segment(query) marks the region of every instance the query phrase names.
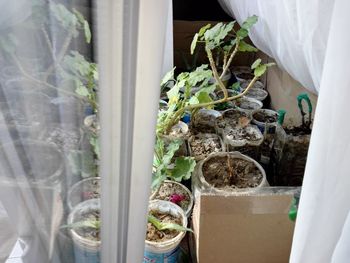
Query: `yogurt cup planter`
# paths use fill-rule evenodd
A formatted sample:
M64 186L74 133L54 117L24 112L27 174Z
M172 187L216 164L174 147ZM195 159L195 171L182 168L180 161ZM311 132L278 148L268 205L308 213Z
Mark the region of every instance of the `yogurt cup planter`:
M241 110L249 114L251 114L255 111L262 108L263 106L262 102L256 99L246 97L242 97L242 98L236 100L235 103L236 107Z
M100 259L100 253L101 243L99 229L83 228L76 228L72 227L69 231L73 241L75 263L97 263L101 262ZM73 224L79 222L91 219L100 220L99 216L100 214L100 199L90 199L79 204L72 210L68 217L68 226Z
M193 196L191 192L187 187L180 183L174 181L166 180L158 187L158 189L153 192L150 198L150 200L160 200L172 202L182 208L185 213L186 217L190 217L194 201Z
M50 186L61 183L64 166L64 158L62 154L55 145L38 141L26 140L17 140L0 146L0 165L1 169L0 176L5 178L5 180L18 184L18 183L47 186ZM21 164L19 167L18 162L19 160Z
M90 178L84 179L78 182L72 186L68 193L67 198L67 203L69 211L72 211L78 204L90 199L93 199L100 198L101 188L100 184L101 182L101 178L99 177L92 177Z
M190 137L188 141L189 148L189 152L190 156L194 157L196 161L199 161L206 158L208 155L212 153L223 152L225 151L225 146L222 140L217 134L204 133L200 133Z
M270 186L269 185L266 179L266 175L264 170L260 164L251 158L238 152L229 152L227 153L217 153L209 155L208 157L197 164L196 171L196 178L204 189L210 190L214 193L225 193L229 192L246 193L252 192L262 187Z
M186 233L183 231L178 232L175 236L169 239L162 240L158 241L150 241L151 233L148 231L152 229L151 223L148 223L145 244L144 258L143 263L147 263L151 262L156 263L176 263L180 252L179 245L181 241L184 237ZM166 201L158 200L154 200L149 202L149 212L157 212L163 214L167 214L171 216L180 220L183 227L187 227L187 218L184 212L180 207L173 203Z
M202 132L205 133L215 133L215 121L223 115L218 111L209 109L200 109L193 117L191 120L191 124L190 128L192 133Z

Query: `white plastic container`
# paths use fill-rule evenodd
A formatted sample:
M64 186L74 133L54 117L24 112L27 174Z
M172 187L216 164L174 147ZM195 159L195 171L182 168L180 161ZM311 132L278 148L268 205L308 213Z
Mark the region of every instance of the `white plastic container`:
M258 100L253 98L249 98L244 96L244 97L241 98L235 101L235 103L236 107L243 111L248 113L251 114L255 111L262 108L263 106L262 102Z
M76 232L72 227L70 233L73 240L74 246L74 251L75 263L100 263L100 256L101 240L97 241L93 240L83 237ZM68 217L68 225L78 222L76 218L83 213L88 213L89 211L93 211L100 210L100 199L91 199L81 203L74 207L74 208Z
M145 245L144 258L143 263L176 263L180 252L179 245L181 241L185 236L186 232L182 231L172 239L161 242L145 241ZM149 202L149 210L156 210L165 213L169 213L174 216L181 217L183 227L187 227L187 218L183 210L177 205L167 201L154 200Z

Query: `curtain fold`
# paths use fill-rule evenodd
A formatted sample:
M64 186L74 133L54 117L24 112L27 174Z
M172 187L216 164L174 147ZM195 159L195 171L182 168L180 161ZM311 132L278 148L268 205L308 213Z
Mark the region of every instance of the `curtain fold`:
M350 58L350 37L347 32L350 25L348 18L348 13L350 9L350 2L346 0L312 0L308 1L296 0L254 0L250 1L228 0L220 0L224 8L240 22L250 15L255 14L259 16L259 22L253 29L250 36L255 45L276 60L279 66L285 70L308 89L319 94L312 135L294 236L290 262L301 263L341 263L349 261L349 252L350 241L348 234L350 230L349 220L350 202L350 182L348 161L350 157L350 126L344 118L348 112L348 98L350 94L350 78L347 65Z

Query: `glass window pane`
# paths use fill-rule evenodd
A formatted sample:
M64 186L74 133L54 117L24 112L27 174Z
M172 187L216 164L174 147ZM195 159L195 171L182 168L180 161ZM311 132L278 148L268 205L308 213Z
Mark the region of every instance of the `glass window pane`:
M98 82L97 65L93 60L92 35L91 4L89 0L79 1L78 5L72 1L16 0L1 4L0 31L0 262L13 261L20 258L25 262L99 262L100 254L100 180L98 176L99 148L98 99Z

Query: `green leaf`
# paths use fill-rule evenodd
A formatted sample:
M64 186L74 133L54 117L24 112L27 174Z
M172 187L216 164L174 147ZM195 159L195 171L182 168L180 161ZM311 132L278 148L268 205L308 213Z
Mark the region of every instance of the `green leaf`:
M234 23L235 22L231 22L227 24L219 23L217 24L212 28L208 30L204 33L204 37L206 41L206 44L207 48L212 49L217 47L221 45L223 41L230 31L232 31Z
M242 28L240 29L236 32L237 38L238 36L241 40L242 39L248 36L249 31L246 29Z
M85 19L83 26L84 24L84 31L86 42L89 43L91 42L91 33L89 25L87 21Z
M189 101L190 106L191 105L198 104L199 102L199 101L196 96L192 96Z
M77 16L73 13L68 10L65 6L61 4L57 4L53 3L54 4L50 4L50 8L53 15L57 20L61 23L62 27L69 31L72 31L75 37L78 33L76 26L77 27L79 21Z
M258 50L253 46L247 43L242 40L239 42L239 46L238 50L242 52L257 52Z
M217 87L216 84L212 84L212 85L205 86L200 89L196 94L197 95L202 92L209 94L214 92L215 91Z
M212 76L212 72L210 69L206 69L208 68L208 65L204 64L199 67L196 68L196 70L190 73L189 73L187 81L189 86L192 87L196 86L197 84L202 82L204 81L207 83Z
M161 82L161 86L163 86L170 80L174 79L174 72L176 68L175 66L173 69L166 73Z
M79 85L76 89L75 91L78 95L86 97L89 97L90 95L90 93L88 89L83 85Z
M152 224L160 231L165 230L170 230L183 231L187 231L194 232L190 229L177 224L173 223L168 223L160 221L160 220L153 216L152 215L148 215L148 222Z
M256 67L260 65L262 60L260 58L258 59L251 65L251 69L255 69Z
M201 28L200 29L198 33L198 36L201 37L203 36L207 29L209 29L211 26L211 24L208 24L206 25Z
M232 90L239 92L241 87L240 86L241 83L238 81L234 83L231 87Z
M190 178L192 173L194 169L196 164L195 160L191 157L178 157L175 162L175 166L170 175L171 179L172 179L179 182L183 180L186 180Z
M243 22L242 27L243 28L249 31L252 26L258 21L258 16L254 15L249 17Z
M195 50L199 35L197 32L194 36L194 37L191 43L190 50L191 55L195 54L194 53L194 49Z
M93 146L94 152L96 155L99 160L101 155L100 146L100 142L99 137L92 136L90 139L90 144Z
M166 166L168 166L170 164L171 160L176 152L180 147L183 143L183 141L181 140L172 140L166 147L166 151L163 157L162 163Z
M254 70L254 74L256 77L260 77L261 76L266 72L267 66L264 64L257 66Z
M214 101L212 99L207 92L199 92L197 96L197 98L200 104L201 103L206 103Z
M273 63L270 63L264 64L268 67L275 66L277 64L275 63L271 62Z

